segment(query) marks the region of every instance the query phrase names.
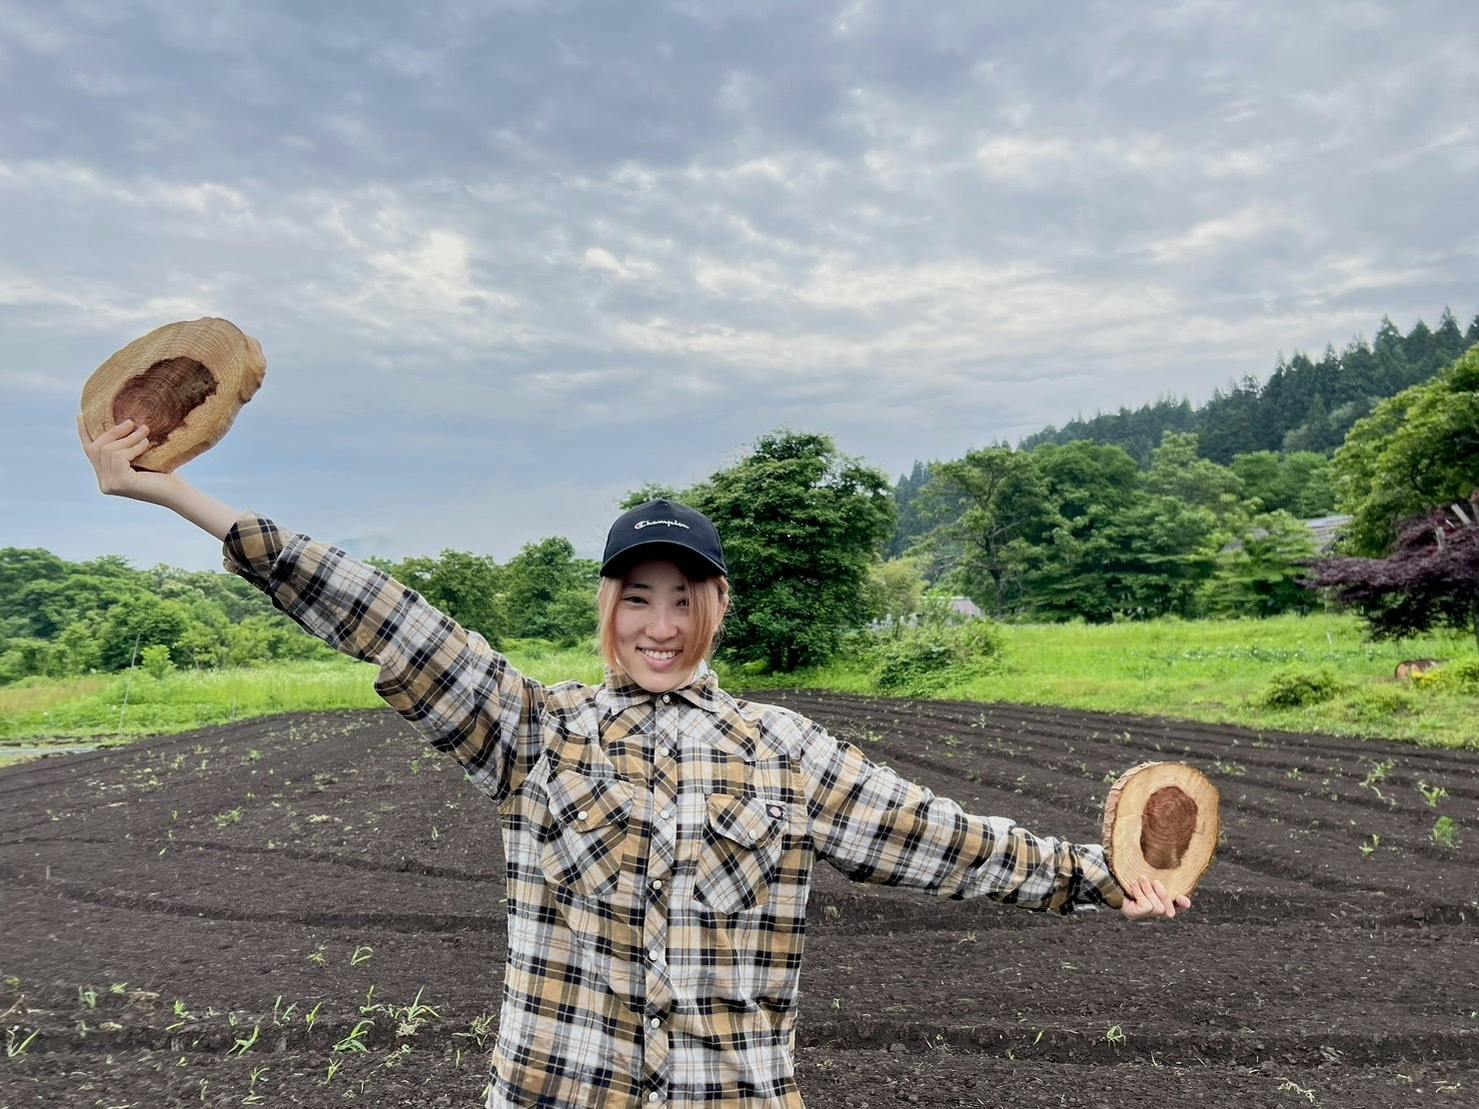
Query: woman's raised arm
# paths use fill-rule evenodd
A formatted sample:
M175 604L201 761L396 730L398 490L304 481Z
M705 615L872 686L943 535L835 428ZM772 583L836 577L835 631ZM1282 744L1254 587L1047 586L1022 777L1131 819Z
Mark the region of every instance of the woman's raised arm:
M342 653L380 666L375 692L419 730L436 749L454 757L483 791L499 802L519 787L539 752L545 688L520 673L477 632L464 627L386 573L354 559L340 549L281 528L264 517L241 512L197 490L177 476L134 470L130 462L148 448L147 429L123 423L89 440L79 418L79 432L103 493L153 503L172 509L222 541L226 568L254 585L300 627Z

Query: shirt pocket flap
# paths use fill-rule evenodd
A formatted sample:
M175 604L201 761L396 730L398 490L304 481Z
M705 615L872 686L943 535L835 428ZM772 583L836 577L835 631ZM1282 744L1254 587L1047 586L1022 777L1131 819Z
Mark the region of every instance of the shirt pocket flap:
M614 778L595 778L564 768L550 777L548 788L551 815L560 827L574 822L582 828L596 828L627 821L633 801L633 788L630 782Z
M746 798L714 793L707 798L707 814L709 827L717 834L743 846L753 848L763 846L776 836L782 825L781 815L774 812L780 806L768 805L759 798Z

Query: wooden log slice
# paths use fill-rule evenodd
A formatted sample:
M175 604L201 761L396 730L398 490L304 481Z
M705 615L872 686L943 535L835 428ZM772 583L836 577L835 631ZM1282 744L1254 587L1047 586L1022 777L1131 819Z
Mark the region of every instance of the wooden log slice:
M1135 766L1121 775L1109 792L1104 809L1103 838L1108 864L1117 881L1126 889L1143 876L1162 881L1171 897L1191 894L1211 867L1220 832L1220 794L1205 774L1187 765L1152 761Z
M207 318L161 326L114 353L90 376L82 392L82 413L86 430L92 438L127 418L148 426L151 448L131 462L136 469L168 473L216 444L227 433L241 407L250 400L264 380L266 365L259 343L225 319Z

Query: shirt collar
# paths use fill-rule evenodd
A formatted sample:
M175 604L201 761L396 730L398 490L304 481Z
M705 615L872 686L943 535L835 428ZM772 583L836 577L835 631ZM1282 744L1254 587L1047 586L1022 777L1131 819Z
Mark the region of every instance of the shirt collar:
M696 707L712 713L720 708L720 693L716 673L702 660L688 683L670 692ZM610 711L613 716L634 705L650 703L657 695L639 685L623 672L608 667L605 672L605 687L611 699Z

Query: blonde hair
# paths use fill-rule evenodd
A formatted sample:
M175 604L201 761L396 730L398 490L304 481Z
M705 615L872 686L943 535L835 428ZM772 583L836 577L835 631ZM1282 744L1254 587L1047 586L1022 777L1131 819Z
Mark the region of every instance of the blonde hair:
M692 578L679 566L686 583L691 615L690 634L694 642L705 644L701 657L706 659L711 656L721 633L730 594L728 578L721 575L700 579ZM599 623L598 640L601 654L607 667L616 672L624 673L618 657L617 644L616 615L626 577L602 577L597 598Z

